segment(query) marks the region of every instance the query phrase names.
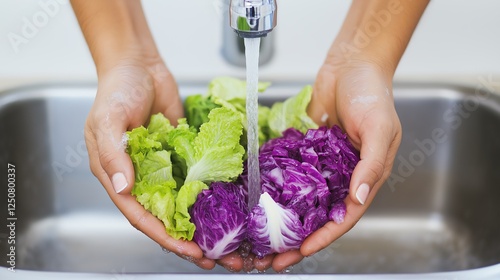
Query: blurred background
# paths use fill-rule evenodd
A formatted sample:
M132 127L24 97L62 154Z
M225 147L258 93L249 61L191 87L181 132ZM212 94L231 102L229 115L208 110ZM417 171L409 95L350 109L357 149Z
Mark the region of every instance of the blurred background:
M468 1L464 0L431 1L396 72L396 80L451 81L476 85L478 76L489 77L500 85L500 37L498 32L500 25L500 1L490 0ZM31 83L58 81L96 81L96 76L92 60L69 3L65 0L17 0L0 2L0 89ZM151 28L165 61L179 81L194 80L207 81L218 75L244 76L244 68L233 66L224 59L221 53L223 29L227 24L224 19L224 0L192 0L188 1L144 0L143 4ZM274 32L274 53L269 63L261 68L261 80L299 80L313 81L317 71L346 14L350 1L315 0L305 8L302 1L296 0L280 1L278 26Z

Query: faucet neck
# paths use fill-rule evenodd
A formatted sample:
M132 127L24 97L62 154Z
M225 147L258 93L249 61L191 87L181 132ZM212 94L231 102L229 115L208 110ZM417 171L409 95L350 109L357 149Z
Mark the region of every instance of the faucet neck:
M230 0L229 13L230 26L240 37L247 38L263 37L273 30L277 23L277 6L275 0Z

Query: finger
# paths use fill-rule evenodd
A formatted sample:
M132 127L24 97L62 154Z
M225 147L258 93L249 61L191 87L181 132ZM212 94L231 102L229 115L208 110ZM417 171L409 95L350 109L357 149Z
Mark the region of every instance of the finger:
M153 111L163 113L166 118L168 118L173 125L176 125L178 119L184 117L183 106L182 101L178 93L178 88L174 78L169 70L165 66L163 63L157 65L152 69L150 69L153 73L155 84L155 89L157 98Z
M254 263L254 267L259 271L265 271L271 267L272 265L273 260L275 256L275 254L271 254L273 255L268 255L262 258L263 259L255 258Z
M103 185L106 187L112 187L115 193L130 193L131 190L134 183L134 172L132 163L129 156L125 151L125 143L123 136L127 128L127 126L122 118L114 114L106 114L104 118L96 117L92 118L89 120L96 142L99 163L102 168L111 182L111 185ZM93 116L100 116L97 114Z
M96 140L94 135L91 129L88 125L88 119L86 125L85 123L84 136L85 140L89 158L89 162L90 168L94 176L103 184L100 177L103 171L103 170L100 164L99 159Z
M217 261L218 264L222 266L226 269L231 272L238 272L242 270L243 266L243 260L239 253L235 251L222 258L218 260Z
M333 74L331 67L327 64L323 64L316 77L315 83L314 83L312 96L307 109L307 113L319 126L330 125L338 123L335 107L336 101L335 91L337 82L336 75Z
M325 225L314 232L306 238L301 246L300 251L303 256L310 256L327 247L333 242L351 229L359 220L364 212L366 208L361 206L355 202L350 199L345 199L346 207L346 214L343 223L339 224L332 221L325 224Z
M394 138L394 133L388 129L385 123L376 121L364 126L368 129L363 129L360 135L361 148L360 153L360 160L353 172L350 184L349 194L351 199L362 206L374 197L374 193L370 194L372 189L377 186L384 176L384 172L387 168L386 161L392 139Z
M307 108L307 114L314 122L320 126L323 126L327 124L328 114L326 108L325 108L323 103L320 98L319 94L313 94L310 102Z
M195 259L191 257L183 255L179 255L180 257L193 263L199 267L206 270L210 270L214 268L216 263L214 260L204 257L203 257L200 259Z
M329 89L325 88L325 85L320 83L316 82L313 89L313 93L311 99L307 108L307 114L314 122L320 126L331 125L339 122L338 120L333 107L332 107L334 96L329 97L325 97L325 95L332 95L328 91ZM326 99L329 102L325 102Z
M300 262L304 257L300 252L299 250L291 250L293 251L288 251L284 253L278 254L275 256L272 265L273 269L277 272L282 272L289 267L296 264Z

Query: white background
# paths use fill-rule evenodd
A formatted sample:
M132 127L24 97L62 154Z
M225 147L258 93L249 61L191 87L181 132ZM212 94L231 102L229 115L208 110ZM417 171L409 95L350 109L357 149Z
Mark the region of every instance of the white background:
M433 0L428 7L397 70L396 79L407 79L416 78L434 80L455 80L459 82L468 79L472 81L479 76L500 77L500 0ZM27 43L19 44L17 54L9 39L9 34L21 35L25 19L33 22L33 16L44 11L39 4L56 0L11 0L0 2L0 86L43 81L95 80L94 66L69 3L61 1L60 10L47 21ZM223 21L220 7L223 0L143 0L149 23L162 54L169 67L179 80L208 80L219 75L244 76L244 69L232 66L223 59L221 52ZM274 32L276 52L271 62L261 69L261 79L300 79L313 81L319 67L346 14L350 1L318 0L278 0L279 8L278 26Z

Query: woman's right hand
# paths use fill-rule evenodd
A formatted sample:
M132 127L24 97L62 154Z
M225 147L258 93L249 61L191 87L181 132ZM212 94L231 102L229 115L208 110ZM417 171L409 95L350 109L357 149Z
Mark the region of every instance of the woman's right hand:
M85 138L88 150L91 170L104 187L113 202L133 226L151 238L161 246L183 258L192 261L199 266L205 269L211 269L216 265L214 261L203 257L203 253L196 243L190 241L176 240L167 234L163 223L140 205L131 193L134 182L134 170L130 157L125 151L125 143L122 139L124 132L146 123L152 114L160 112L173 121L183 116L182 104L178 94L176 83L172 76L160 58L124 58L120 63L99 74L98 91L85 125Z

